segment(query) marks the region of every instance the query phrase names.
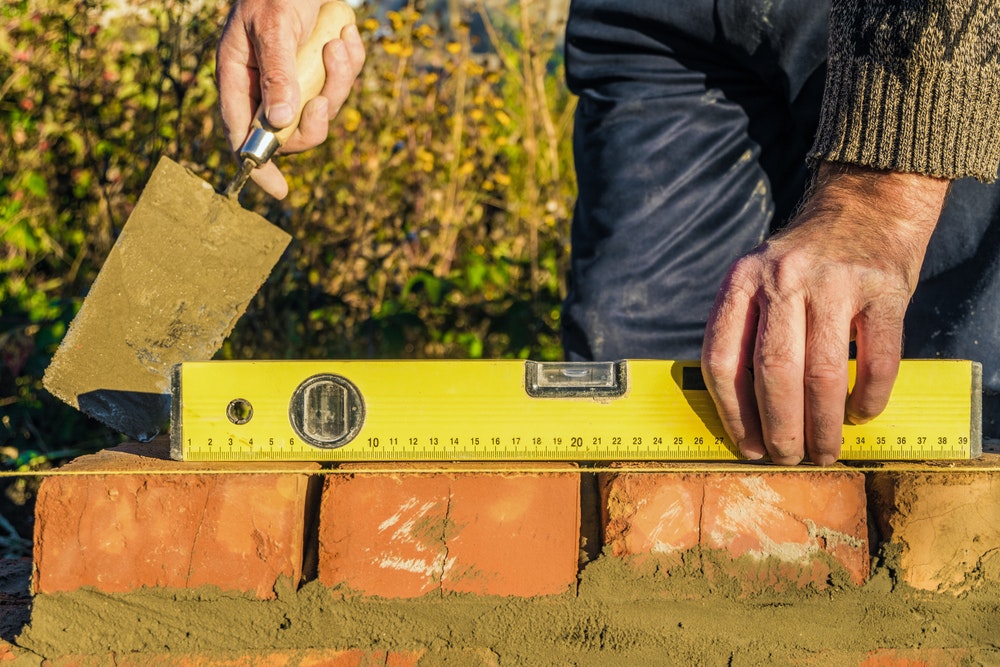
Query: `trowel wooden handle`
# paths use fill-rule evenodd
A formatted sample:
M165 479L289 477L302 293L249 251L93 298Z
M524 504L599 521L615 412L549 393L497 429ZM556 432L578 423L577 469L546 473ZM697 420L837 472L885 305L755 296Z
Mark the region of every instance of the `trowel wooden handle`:
M340 0L333 0L322 5L319 10L316 24L307 41L299 47L296 58L297 74L301 92L299 107L296 111L294 122L284 129L276 130L270 126L264 118L263 104L259 109L253 123L253 127L273 132L279 144L283 144L297 128L304 104L319 94L325 83L326 72L322 53L325 45L332 40L339 38L344 27L356 22L354 12L348 5Z

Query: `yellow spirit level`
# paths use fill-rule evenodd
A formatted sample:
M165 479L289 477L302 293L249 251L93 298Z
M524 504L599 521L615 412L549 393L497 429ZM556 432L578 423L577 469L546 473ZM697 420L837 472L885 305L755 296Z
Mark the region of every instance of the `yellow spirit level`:
M435 361L220 361L179 364L173 374L171 457L182 461L502 461L737 460L740 453L725 433L695 361L631 360L613 362ZM843 426L842 460L921 460L974 458L981 453L981 367L972 361L904 360L887 409L868 424Z

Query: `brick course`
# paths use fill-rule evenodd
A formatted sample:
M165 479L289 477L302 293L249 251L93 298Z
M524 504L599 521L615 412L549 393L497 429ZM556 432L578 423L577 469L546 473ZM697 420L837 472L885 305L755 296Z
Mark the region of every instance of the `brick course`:
M866 501L881 539L898 548L901 579L915 588L960 593L987 577L997 577L1000 548L1000 453L988 453L973 463L887 464L865 475L842 467L792 471L737 464L704 469L662 463L662 472L618 472L599 475L604 544L616 556L657 555L669 566L696 557L706 576L737 576L751 589L828 584L841 571L856 585L868 576L869 552ZM109 472L45 478L38 495L34 563L34 591L42 594L91 586L107 592L125 592L145 586L188 588L208 584L269 598L279 577L300 578L306 539L304 527L312 463L277 465L292 474L245 474L257 464L192 464L167 461L165 443L130 444L81 458L63 468L64 472ZM318 575L322 583L382 597L415 597L432 592L527 596L571 591L575 581L580 533L580 476L568 463L564 473L538 474L506 464L470 475L457 463L450 471L429 473L427 466L386 464L387 474L370 464L355 464L356 473L325 475L320 508Z

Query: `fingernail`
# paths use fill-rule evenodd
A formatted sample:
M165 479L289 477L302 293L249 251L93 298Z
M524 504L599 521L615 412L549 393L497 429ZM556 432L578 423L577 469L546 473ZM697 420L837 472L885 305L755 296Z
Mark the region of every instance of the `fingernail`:
M757 461L763 459L766 454L766 449L760 440L756 438L746 438L737 442L738 449L744 458L751 461Z
M821 454L814 457L813 463L818 466L827 466L831 465L837 461L837 457L829 454Z
M347 38L356 39L360 39L360 34L357 25L353 24L349 24L342 33L342 37Z
M857 415L848 412L845 416L845 423L851 425L861 425L871 421L871 418Z
M285 126L292 122L294 118L294 114L290 104L284 103L279 103L268 107L266 113L266 118L270 124L281 127Z

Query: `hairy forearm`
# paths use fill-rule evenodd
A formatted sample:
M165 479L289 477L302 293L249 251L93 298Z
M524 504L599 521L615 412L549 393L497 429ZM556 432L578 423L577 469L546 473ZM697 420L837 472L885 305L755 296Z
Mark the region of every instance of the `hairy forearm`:
M904 275L911 292L915 287L925 251L949 190L951 180L919 174L888 171L834 162L825 161L820 164L812 186L799 212L789 229L812 219L838 220L841 224L827 225L829 251L866 259L874 266L882 266L890 260L902 264L896 268Z

